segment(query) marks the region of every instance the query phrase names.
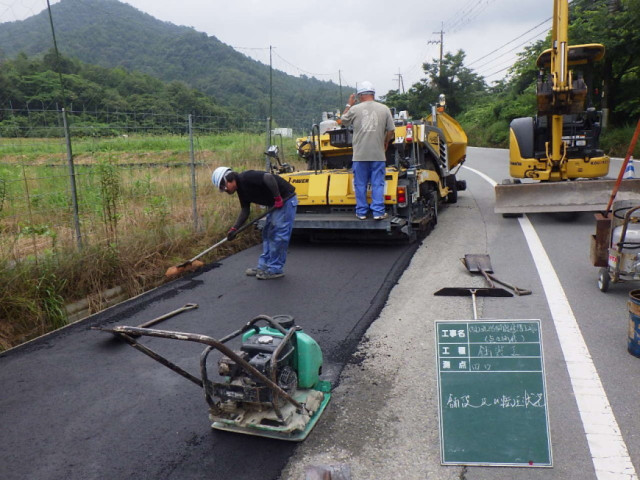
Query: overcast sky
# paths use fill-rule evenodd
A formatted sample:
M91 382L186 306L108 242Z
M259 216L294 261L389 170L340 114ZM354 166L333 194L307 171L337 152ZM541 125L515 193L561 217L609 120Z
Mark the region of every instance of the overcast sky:
M128 4L163 21L193 27L268 65L271 45L273 67L293 75L302 74L353 86L365 79L373 82L379 96L404 84L405 90L425 76L421 64L439 58L441 31L445 53L464 50L466 54L465 64L490 82L503 78L516 56L527 44L544 37L551 26L553 0L407 0L396 3L388 0L325 2L306 2L299 0L123 0ZM46 0L0 0L0 22L18 20L40 12L47 7ZM53 4L60 0L49 0Z

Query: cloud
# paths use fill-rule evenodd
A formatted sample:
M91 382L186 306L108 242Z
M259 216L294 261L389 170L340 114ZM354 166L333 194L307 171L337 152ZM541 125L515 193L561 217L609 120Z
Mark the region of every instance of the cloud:
M380 95L397 88L400 76L406 88L423 78L422 64L438 58L440 49L438 32L444 28L444 51L454 53L461 49L466 52L467 64L499 48L551 16L552 2L536 0L455 0L442 1L408 0L396 3L385 0L370 0L366 2L347 0L337 3L302 2L298 0L244 0L240 1L182 0L175 2L152 0L123 0L128 4L161 20L194 28L216 38L258 61L269 64L269 46L273 47L271 59L274 68L295 75L303 74L352 86L365 79L374 82ZM496 80L504 76L510 63L515 60L517 51L507 52L533 35L528 35L496 52L474 66L481 75L495 74L487 80ZM0 6L0 21L9 21L35 14L42 10L42 0L4 0ZM543 25L537 38L544 38L546 31Z

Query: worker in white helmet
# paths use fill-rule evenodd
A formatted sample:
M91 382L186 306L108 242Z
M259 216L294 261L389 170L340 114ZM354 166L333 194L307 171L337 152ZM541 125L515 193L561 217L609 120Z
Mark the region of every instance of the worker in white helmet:
M279 278L285 276L283 271L294 222L296 209L298 202L295 193L295 187L279 176L262 171L248 170L240 173L234 172L230 167L219 167L212 173L212 182L215 187L231 195L237 192L240 203L241 210L234 225L230 228L227 234L227 240L233 240L239 228L245 223L249 216L251 203L276 208L265 217L265 224L262 231L263 245L263 250L256 267L247 269L245 274L263 280Z
M385 153L390 141L394 138L395 128L392 115L388 107L375 101L375 89L371 82L365 81L358 85L357 94L351 94L345 109L341 117L341 125L346 126L353 125L353 163L352 167L356 200L356 217L362 220L366 220L370 209L375 221L387 218L384 201L386 157ZM367 184L371 184L371 206L367 200Z

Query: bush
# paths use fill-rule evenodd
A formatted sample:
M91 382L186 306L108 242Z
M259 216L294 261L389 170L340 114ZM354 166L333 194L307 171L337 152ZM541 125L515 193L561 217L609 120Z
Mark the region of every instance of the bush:
M625 157L628 150L635 131L635 126L626 126L619 128L609 128L603 131L600 138L601 147L608 155L618 157ZM637 142L633 154L636 159L640 157L640 142Z

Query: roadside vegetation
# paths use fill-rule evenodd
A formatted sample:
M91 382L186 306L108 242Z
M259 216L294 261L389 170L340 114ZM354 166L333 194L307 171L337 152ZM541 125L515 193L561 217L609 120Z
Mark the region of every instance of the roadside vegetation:
M230 134L198 137L197 170L197 190L198 226L194 227L187 151L184 138L177 136L130 137L125 139L79 140L74 144L80 206L82 248L78 247L74 233L64 156L56 155L55 146L45 141L30 142L15 150L24 154L4 154L0 166L0 351L68 324L69 316L66 305L87 298L91 312L97 312L107 305L106 290L119 287L127 298L164 283L166 268L190 258L225 236L239 210L237 198L218 193L211 185L210 174L217 166L227 165L239 171L252 168L264 169L264 135ZM259 232L250 230L205 257L208 263L259 242ZM0 138L0 147L5 153L8 140ZM285 147L292 151L290 142Z
M430 114L430 106L436 103L440 94L446 94L447 112L459 121L468 135L470 145L485 147L508 147L509 124L514 118L535 116L536 110L536 83L538 72L536 61L539 54L550 47L550 35L525 48L514 65L509 68L506 79L490 86L467 65L465 51L444 54L441 67L437 59L423 65L426 77L403 94L393 90L386 95L386 103L401 110L408 110L415 119ZM605 57L594 65L593 72L582 72L592 86L591 105L598 110L605 108L609 110L608 124L601 136L601 146L608 155L621 157L625 155L640 113L640 31L636 26L640 24L640 0L622 0L613 2L605 0L573 0L570 8L569 37L571 45L601 43L606 47ZM640 153L639 145L634 153L637 158Z

